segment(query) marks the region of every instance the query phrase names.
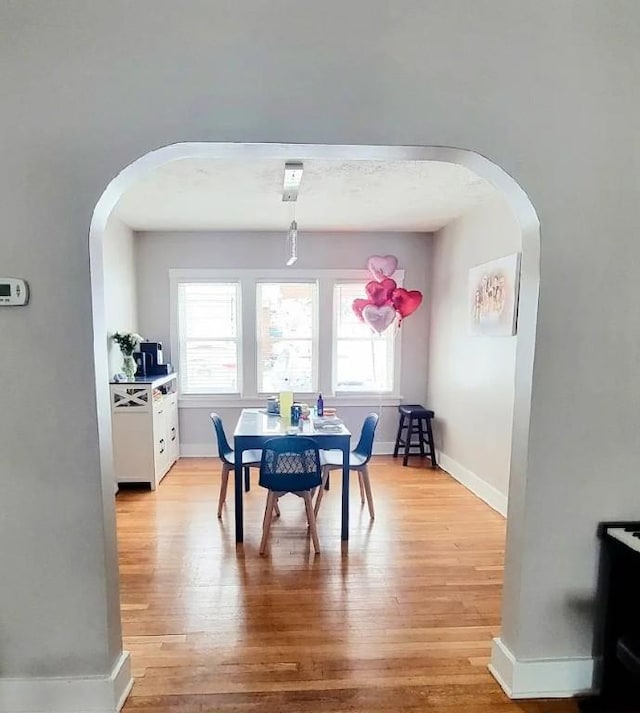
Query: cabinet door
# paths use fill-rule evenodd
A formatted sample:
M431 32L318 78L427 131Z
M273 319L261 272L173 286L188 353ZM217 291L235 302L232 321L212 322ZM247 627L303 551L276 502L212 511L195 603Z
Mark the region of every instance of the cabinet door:
M115 476L118 482L145 482L154 485L155 477L154 435L150 413L138 413L133 409L126 411L112 413L113 452Z
M154 448L154 461L156 481L158 483L167 470L169 456L168 451L167 422L166 412L163 405L154 409L153 420Z
M174 394L169 397L169 402L166 411L167 421L168 454L169 466L179 458L179 423L177 401L177 396Z
M115 476L118 482L149 483L153 488L155 485L155 463L153 441L154 440L152 415L153 407L150 386L143 384L120 383L111 385L112 439Z

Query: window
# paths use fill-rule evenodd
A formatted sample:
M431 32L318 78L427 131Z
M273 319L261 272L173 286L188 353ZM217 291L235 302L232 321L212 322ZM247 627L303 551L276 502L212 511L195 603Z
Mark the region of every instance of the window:
M392 392L394 387L394 352L395 326L393 325L379 335L374 333L369 327L358 319L352 309L353 300L365 296L365 282L337 282L334 286L334 373L333 384L335 392Z
M317 387L317 283L307 282L284 282L280 283L258 283L256 288L257 364L257 375L258 391L262 394L281 390L285 377L289 379L291 391L302 393L314 392Z
M365 286L370 279L368 271L349 269L238 269L191 268L170 270L171 310L171 357L177 368L181 403L186 408L214 407L220 405L264 405L265 395L281 391L286 377L295 396L311 403L319 391L325 398L344 397L343 402L397 403L400 378L400 339L396 337L397 327L391 326L381 335L375 334L352 313L353 299L366 297ZM393 277L401 285L405 274L400 269Z
M239 304L240 292L238 283L209 282L180 282L178 286L178 338L180 382L181 392L187 394L232 394L240 392L239 377Z

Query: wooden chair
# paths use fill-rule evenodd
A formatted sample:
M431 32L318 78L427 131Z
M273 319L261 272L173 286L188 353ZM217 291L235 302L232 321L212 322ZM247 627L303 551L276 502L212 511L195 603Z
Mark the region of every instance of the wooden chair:
M364 420L358 444L349 456L349 469L357 471L362 505L365 501L365 493L371 520L375 518L374 507L368 468L368 464L371 458L375 432L379 418L378 413L371 413ZM316 497L314 511L317 516L329 475L331 470L343 468L341 451L323 451L321 453L322 475L322 484Z
M218 446L218 451L222 464L221 482L217 517L221 518L223 508L226 498L228 486L229 474L235 468L234 453L227 440L221 418L217 413L211 413L210 417L213 424ZM243 451L243 466L245 485L245 491L249 491L250 487L250 468L254 467L259 468L262 454L260 450Z
M312 490L320 485L322 480L319 451L315 441L309 438L298 436L270 438L264 445L260 467L259 485L267 489L268 493L263 524L263 534L260 547L260 555L264 554L271 526L273 512L279 498L288 493L292 493L302 498L305 504L307 519L316 554L320 552L315 516L311 496Z

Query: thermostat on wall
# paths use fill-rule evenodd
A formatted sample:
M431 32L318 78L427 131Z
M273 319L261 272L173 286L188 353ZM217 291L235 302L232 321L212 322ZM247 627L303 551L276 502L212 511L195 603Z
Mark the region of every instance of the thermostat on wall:
M17 278L0 278L0 306L14 306L27 305L29 298L29 289L28 284L25 280Z

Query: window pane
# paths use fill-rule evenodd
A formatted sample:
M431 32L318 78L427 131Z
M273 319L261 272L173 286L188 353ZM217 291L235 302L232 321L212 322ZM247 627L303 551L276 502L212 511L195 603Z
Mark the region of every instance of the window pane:
M238 346L237 341L238 327L239 283L180 283L178 292L179 306L178 313L180 386L183 393L235 393L239 392L238 373Z
M259 359L259 372L262 376L260 392L276 392L281 389L285 378L289 377L290 389L296 392L310 392L314 390L313 379L313 345L311 340L300 340L294 341L279 340L261 343Z
M389 340L381 336L366 340L338 340L337 345L336 384L334 388L338 391L391 391L393 384L393 366L392 359L393 351L389 349Z
M195 338L235 338L237 334L238 288L237 283L181 283L180 290L183 307L181 326L181 333L184 339Z
M335 391L388 392L393 391L394 369L394 349L395 327L391 326L379 336L357 318L352 309L353 300L357 298L366 298L365 281L358 283L336 283L334 291L334 313L336 317L336 362L334 366Z
M354 299L366 299L365 282L360 283L340 283L336 284L334 294L336 318L337 322L336 327L336 335L338 339L342 338L353 337L369 338L372 336L370 328L358 319L353 311L352 306Z
M181 388L184 393L234 393L238 392L237 376L238 372L237 345L235 341L185 341L181 355Z
M257 296L260 321L260 338L282 339L299 338L312 339L314 334L314 320L316 285L312 283L287 283L273 284L259 283L257 287Z
M258 388L260 392L275 392L282 388L284 379L288 378L292 390L299 392L310 392L315 390L314 340L317 332L316 322L317 283L258 283L257 291Z

